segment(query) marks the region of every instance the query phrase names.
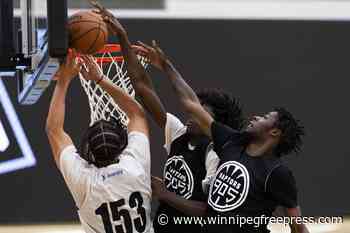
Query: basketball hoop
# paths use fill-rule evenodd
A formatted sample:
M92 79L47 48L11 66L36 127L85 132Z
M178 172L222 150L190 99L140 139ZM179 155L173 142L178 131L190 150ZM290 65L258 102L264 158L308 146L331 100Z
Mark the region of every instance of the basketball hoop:
M94 54L95 61L105 76L131 96L135 98L135 92L130 79L127 73L125 61L121 53L121 48L119 44L108 44L101 50ZM84 79L80 72L80 80L83 88L88 97L90 109L90 125L99 120L103 119L108 121L112 117L122 122L126 127L128 123L128 119L126 115L107 93L98 85L96 85L94 81ZM146 58L138 55L141 64L146 68L148 64Z

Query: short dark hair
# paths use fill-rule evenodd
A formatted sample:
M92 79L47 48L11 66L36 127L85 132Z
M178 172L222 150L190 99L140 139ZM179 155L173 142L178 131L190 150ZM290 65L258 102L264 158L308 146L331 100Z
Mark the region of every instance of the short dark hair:
M232 128L239 131L243 128L245 119L244 120L243 114L242 107L239 100L233 97L229 94L219 89L213 88L205 89L198 92L197 95L202 105L206 105L210 107L214 115L215 120Z
M274 109L278 114L278 120L274 126L281 130L281 134L280 141L275 149L275 154L279 157L286 155L292 152L299 153L301 149L303 143L302 138L305 134L304 128L299 120L295 119L293 115L284 108L278 107Z
M88 129L83 137L80 148L80 153L81 157L98 167L104 167L109 165L118 161L118 157L128 144L127 131L125 126L115 119L111 119L110 121L102 120L97 121L90 127Z

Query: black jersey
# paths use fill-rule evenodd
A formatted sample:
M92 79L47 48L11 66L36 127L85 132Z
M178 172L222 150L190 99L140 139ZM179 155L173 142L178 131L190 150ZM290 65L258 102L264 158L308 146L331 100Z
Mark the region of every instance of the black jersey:
M207 202L207 195L203 192L202 181L205 180L207 173L206 164L208 148L210 148L210 140L206 137L202 137L195 146L190 144L190 135L186 133L186 127L179 123L174 131L178 131L176 137L172 139L168 149L168 158L164 167L163 180L165 185L168 190L186 199ZM184 213L177 210L164 202L160 202L154 221L154 229L156 233L200 233L203 228L199 225L181 224L175 225L173 222L173 217L188 216ZM158 217L165 214L169 218L169 223L163 226L158 223ZM174 116L168 116L167 121L175 121ZM169 119L171 117L174 119Z
M230 128L219 123L214 122L211 127L215 151L220 159L220 163L210 188L208 202L209 208L208 213L209 217L218 216L223 216L237 219L237 216L244 217L255 217L264 216L269 217L277 206L283 206L289 208L297 207L297 191L295 181L293 176L289 169L284 165L280 159L275 156L255 157L249 156L242 145L242 134ZM231 224L206 225L206 232L234 233L269 232L266 224L247 224L240 226L231 222Z

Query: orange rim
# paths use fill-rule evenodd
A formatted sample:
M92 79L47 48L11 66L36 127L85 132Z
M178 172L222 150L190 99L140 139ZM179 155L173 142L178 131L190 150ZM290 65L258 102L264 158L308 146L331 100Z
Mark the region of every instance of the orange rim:
M124 61L124 57L122 56L101 57L99 56L108 53L120 53L121 51L121 46L118 44L106 44L103 49L100 50L95 53L94 56L96 60L96 62L101 63L121 62ZM132 47L136 48L140 48L140 46L133 45Z
M106 44L103 49L100 50L95 53L97 54L101 54L109 52L111 53L116 52L121 52L121 48L119 44Z
M105 57L103 58L99 57L95 57L95 59L97 63L107 63L118 62L122 62L124 60L123 56L117 56L113 57Z

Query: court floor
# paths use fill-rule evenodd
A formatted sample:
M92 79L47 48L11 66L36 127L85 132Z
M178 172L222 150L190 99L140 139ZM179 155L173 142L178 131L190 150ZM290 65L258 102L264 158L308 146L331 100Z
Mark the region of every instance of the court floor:
M49 225L43 224L41 225L4 225L0 226L0 233L84 233L81 228L79 224L61 224ZM308 227L309 231L313 233L350 233L350 218L346 218L343 223L339 224L309 224ZM282 225L277 225L277 224L270 227L272 233L288 233L290 232L289 228Z

